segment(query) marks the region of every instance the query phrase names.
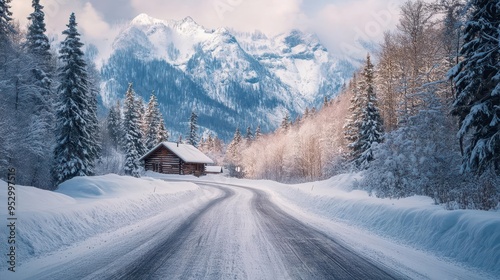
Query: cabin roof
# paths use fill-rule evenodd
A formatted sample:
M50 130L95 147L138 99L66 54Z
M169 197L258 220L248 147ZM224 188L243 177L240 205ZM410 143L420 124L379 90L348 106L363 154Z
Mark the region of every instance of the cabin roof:
M180 144L172 142L162 142L156 146L139 159L143 160L150 156L152 153L162 146L166 148L176 155L182 160L186 163L213 164L215 162L208 157L194 146L187 144Z
M211 173L221 173L222 169L222 167L220 166L206 166L205 171Z

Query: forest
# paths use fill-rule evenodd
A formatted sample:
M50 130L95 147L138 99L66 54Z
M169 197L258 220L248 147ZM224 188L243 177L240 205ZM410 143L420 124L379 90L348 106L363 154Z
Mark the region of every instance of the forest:
M274 133L262 134L258 123L237 129L231 142L226 145L214 134L199 130L197 113L192 111L185 135L172 141L185 141L198 147L220 164L226 166L232 176L292 183L321 180L346 172L362 172L363 176L356 187L379 197L398 198L416 195L430 196L448 209L473 209L488 210L498 208L500 196L500 0L436 0L432 2L409 0L401 6L400 21L396 29L386 33L376 52L367 54L360 67L339 94L325 99L320 108L308 108L293 120L288 113ZM112 173L141 176L140 156L160 142L171 138L162 115L154 91L147 103L135 93L132 83L125 92L118 94L124 98L99 119L97 103L100 87L100 72L94 63L96 49L80 42L75 13L70 16L63 40L55 51L46 34L43 7L38 0L32 0L33 11L27 30L22 29L13 19L8 0L0 0L0 178L6 178L8 168L13 166L18 170L17 183L45 189L55 189L59 183L77 176L88 176Z
M331 100L326 99L321 109L311 108L293 122L288 115L283 120L280 128L272 134L255 137L242 137L239 129L228 147L225 159L229 166L241 166L244 174L236 174L250 178L275 180L283 182L301 182L325 179L344 172L363 172L363 177L357 187L379 197L399 198L415 195L431 196L437 204L442 204L449 209L477 209L488 210L498 207L500 188L500 53L500 1L476 1L442 0L431 3L416 1L407 1L401 8L400 21L395 31L386 32L377 52L372 54L376 63L368 55L363 65L355 74L339 95Z

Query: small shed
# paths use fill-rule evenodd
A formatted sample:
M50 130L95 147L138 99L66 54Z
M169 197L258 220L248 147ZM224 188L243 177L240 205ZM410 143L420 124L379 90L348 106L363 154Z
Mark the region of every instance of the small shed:
M206 166L205 169L206 173L209 174L219 174L223 173L223 167L221 166Z
M171 142L162 142L141 157L140 160L144 162L145 171L152 171L165 174L174 174L187 175L192 174L198 176L207 174L205 168L207 164L213 164L214 162L195 147L191 145Z

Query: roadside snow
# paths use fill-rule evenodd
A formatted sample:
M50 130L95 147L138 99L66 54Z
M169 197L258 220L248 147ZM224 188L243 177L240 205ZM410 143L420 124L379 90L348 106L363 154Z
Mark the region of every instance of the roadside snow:
M385 263L389 262L413 278L449 279L494 278L500 274L500 212L468 211L447 211L427 197L412 197L398 200L382 199L371 197L364 191L352 190L352 186L361 178L359 174L340 175L325 181L294 185L289 185L268 181L243 180L214 175L201 177L162 175L150 172L140 179L115 175L75 178L66 182L55 192L46 191L30 187L16 186L16 203L17 226L16 242L17 266L41 257L36 263L42 265L51 258L50 253L75 244L88 244L83 240L88 240L117 231L127 231L141 220L151 220L153 225L158 213L168 213L168 217L162 217L163 222L191 213L212 199L220 195L220 191L197 187L196 181L215 182L246 186L266 191L273 202L301 220L343 241L371 258ZM7 206L6 183L0 180L0 201ZM3 260L0 264L0 279L7 268L7 262ZM0 242L0 252L7 252L7 242ZM7 221L5 209L0 212L0 220ZM6 240L5 230L0 230L1 239ZM187 180L194 182L180 182Z
M179 182L171 183L160 180L148 178L139 179L131 177L111 175L92 177L76 177L60 185L59 189L54 192L23 186L16 186L16 199L17 203L16 212L17 219L16 236L16 246L17 266L32 258L63 248L101 233L111 231L131 224L139 220L151 217L158 213L168 210L174 215L180 215L195 208L214 197L216 193L209 193L190 182ZM3 205L7 205L7 191L1 191L0 196ZM0 268L1 273L7 271L7 261L1 261ZM7 252L7 242L0 242L0 252ZM0 211L0 220L6 221L6 211ZM0 189L7 190L6 182L0 180ZM0 230L1 235L5 237L6 230Z
M346 242L359 246L364 244L351 236L357 232L362 231L376 235L413 249L408 251L407 255L413 254L415 249L430 253L435 256L465 267L492 275L500 275L500 212L496 211L461 210L449 211L439 205L435 205L430 197L416 196L397 200L391 199L382 199L370 196L365 191L353 190L353 185L361 178L359 174L343 174L324 181L293 185L281 184L273 181L259 180L261 181L228 178L217 175L210 175L199 180L241 185L264 190L271 194L272 200L285 209L303 220L323 229L328 229L326 223L343 227L334 229L337 234L341 233ZM422 267L428 270L427 277L434 278L441 275L439 271L432 271L432 267ZM365 244L375 250L385 250L376 244ZM423 254L421 261L425 258L433 259L431 255ZM154 174L157 179L163 176Z

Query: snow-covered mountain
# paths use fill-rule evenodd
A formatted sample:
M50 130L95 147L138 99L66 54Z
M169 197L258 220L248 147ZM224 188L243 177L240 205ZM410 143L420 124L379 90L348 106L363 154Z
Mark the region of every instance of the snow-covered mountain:
M137 93L147 100L152 90L156 92L169 128L175 133L185 133L187 127L186 122L192 110L199 114L199 123L202 128L214 131L223 138L227 139L232 136L237 125L244 129L248 126L256 127L259 123L265 130L274 129L279 123L283 115L288 112L294 115L302 113L306 107L317 106L325 96L332 97L336 95L344 82L352 74L353 66L348 63L337 60L321 44L316 36L296 30L270 38L260 32L250 33L242 33L222 28L213 30L204 28L189 17L179 21L156 19L142 13L131 21L114 40L112 54L102 69L102 99L105 107L114 104L115 100L124 96L128 83L132 82Z

